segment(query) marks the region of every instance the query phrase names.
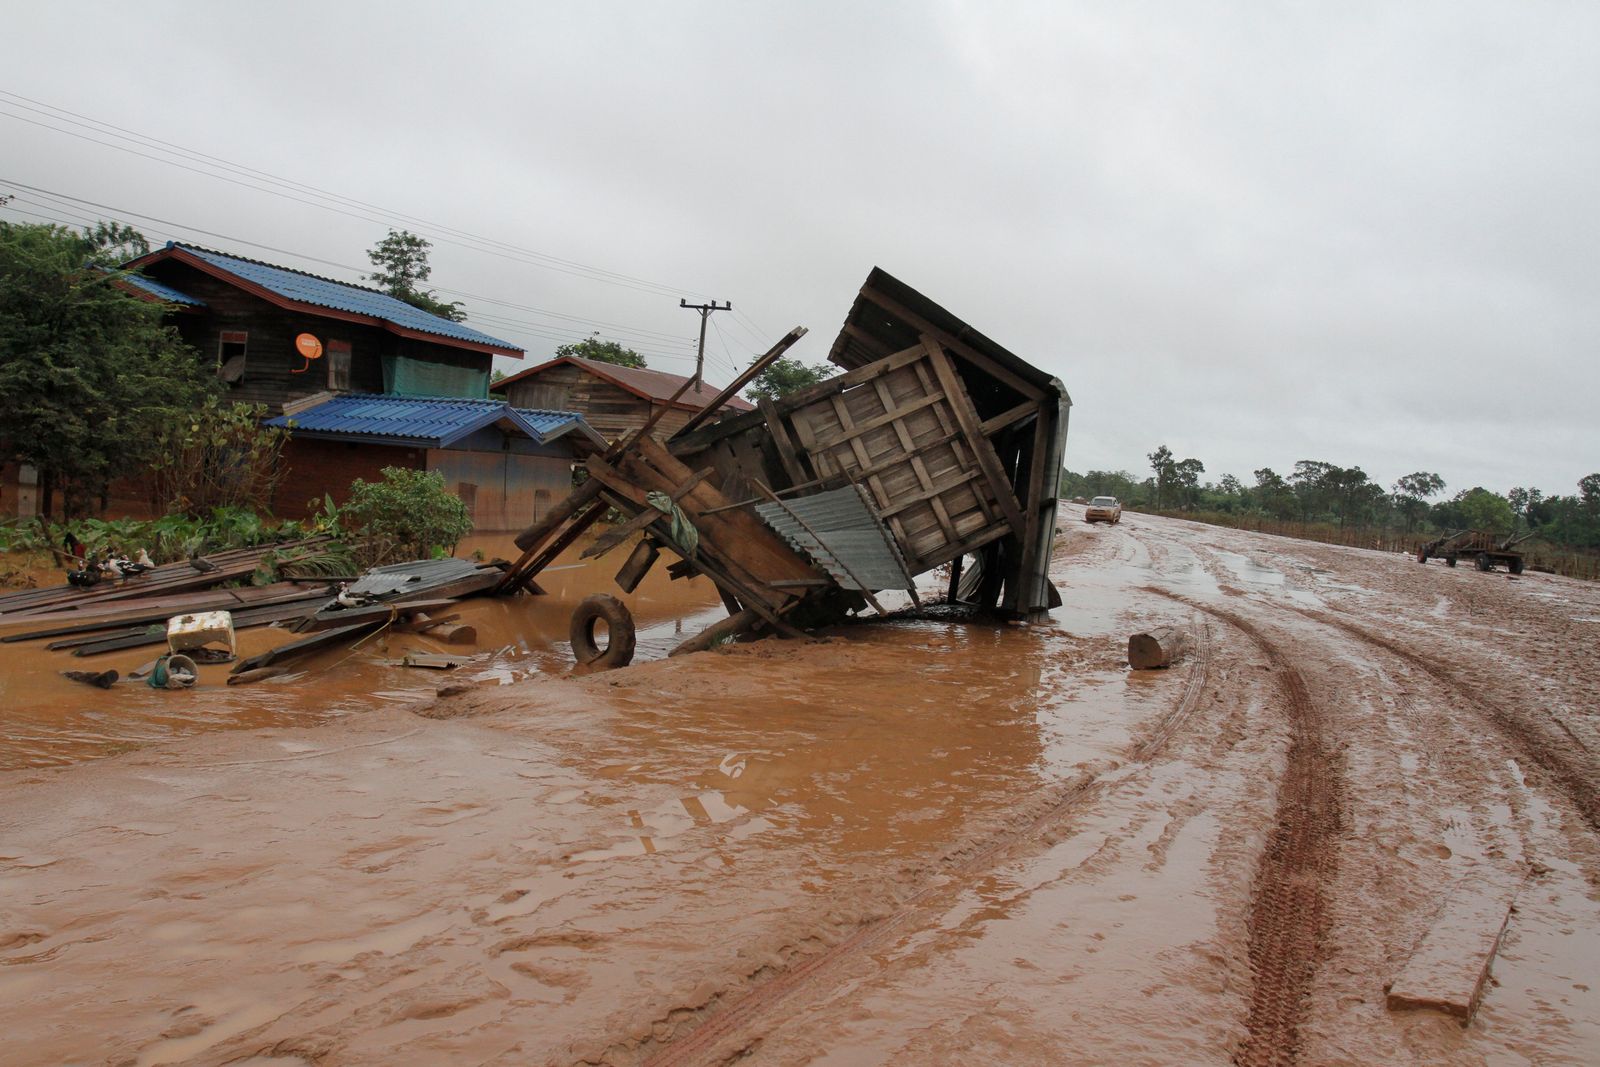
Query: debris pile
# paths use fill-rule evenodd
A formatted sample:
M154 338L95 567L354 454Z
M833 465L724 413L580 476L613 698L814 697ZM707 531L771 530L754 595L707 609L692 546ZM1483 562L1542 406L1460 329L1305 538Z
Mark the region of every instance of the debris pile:
M50 639L47 649L81 657L139 647L165 645L169 651L214 662L230 662L235 631L274 624L312 635L235 663L232 672L235 684L271 676L262 670L392 625L409 625L451 641L472 640L471 628L453 625L453 618L428 616L461 598L487 592L499 584L503 573L496 565L452 558L411 562L375 568L355 581L332 586L328 578L284 580L257 587L222 588L223 584L250 577L268 552L310 548L327 540L321 537L268 548L241 549L153 568L138 576L81 587L70 584L0 596L0 623L36 622L40 625L0 637L3 643ZM104 687L115 683L115 672L67 671L68 678ZM152 673L142 668L130 677L143 677ZM220 641L226 649L204 647ZM159 671L161 661L147 666Z
M914 588L915 577L942 565L951 565L949 600L961 599L1013 619L1034 619L1060 601L1046 576L1055 525L1056 492L1071 402L1059 380L1030 365L882 270L872 270L827 357L844 373L746 412L710 421L726 400L787 351L807 331L795 328L665 442L651 435L654 420L583 462L588 480L516 539L523 556L507 571L498 591L540 593L537 574L613 509L627 519L587 548L585 556L603 555L642 534L615 580L630 593L666 549L679 558L667 568L674 579L703 573L715 583L730 615L674 649L676 655L748 633L798 636L876 602L875 592Z

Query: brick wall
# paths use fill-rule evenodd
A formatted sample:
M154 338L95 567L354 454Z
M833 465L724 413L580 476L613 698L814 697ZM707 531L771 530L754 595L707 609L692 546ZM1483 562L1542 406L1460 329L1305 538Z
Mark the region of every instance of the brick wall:
M344 503L348 498L349 485L357 478L372 481L380 480L383 467L391 466L425 470L427 453L424 449L306 439L290 439L283 452L284 473L275 496L273 512L283 519L299 519L320 508L324 494L330 494L336 503Z

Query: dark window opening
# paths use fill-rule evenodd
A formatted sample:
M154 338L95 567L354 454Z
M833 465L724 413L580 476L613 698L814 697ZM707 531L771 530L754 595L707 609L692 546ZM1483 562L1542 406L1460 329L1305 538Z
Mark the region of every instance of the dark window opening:
M247 331L222 331L220 335L218 357L218 375L221 380L230 384L240 382L244 375L246 363L248 335Z
M352 351L349 341L329 340L326 353L328 377L328 389L332 391L350 391Z

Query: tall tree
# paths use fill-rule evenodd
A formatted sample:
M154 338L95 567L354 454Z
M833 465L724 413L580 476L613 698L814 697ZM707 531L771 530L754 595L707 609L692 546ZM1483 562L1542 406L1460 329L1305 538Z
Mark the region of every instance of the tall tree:
M556 357L578 357L621 366L642 369L646 368L646 360L638 352L615 341L602 339L597 332L580 341L561 345L555 351Z
M828 364L812 365L790 357L781 357L768 366L754 379L745 394L753 400L774 400L827 379L838 369Z
M385 238L367 252L368 258L377 269L366 277L391 295L414 306L451 321L465 321L466 315L459 302L446 302L439 299L433 291L421 288L431 275L428 257L431 242L406 230L390 230Z
M163 321L162 306L133 296L114 284L117 274L95 262L103 249L93 238L57 226L0 223L0 459L30 464L40 471L46 511L54 488L61 488L67 514L79 513L115 478L146 467L161 432L175 413L188 412L216 383L201 372L200 360Z
M1427 508L1426 500L1444 490L1445 482L1437 473L1415 472L1398 479L1391 488L1395 503L1405 518L1405 531L1410 532Z
M1156 510L1160 510L1163 505L1167 490L1172 478L1174 462L1171 450L1163 444L1146 456L1154 475L1155 505Z

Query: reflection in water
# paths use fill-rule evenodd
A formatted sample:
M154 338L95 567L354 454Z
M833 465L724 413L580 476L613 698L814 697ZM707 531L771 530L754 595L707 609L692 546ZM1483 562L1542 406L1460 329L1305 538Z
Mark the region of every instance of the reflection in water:
M446 679L437 672L407 669L398 665L408 652L461 652L418 634L383 634L354 651L338 648L297 664L291 674L250 686L227 687L228 665L202 666L200 684L187 691L154 690L125 676L156 656L160 645L83 658L45 650L46 641L0 645L0 769L65 764L213 730L316 725L383 705L409 702L429 694ZM571 612L579 600L596 591L609 591L627 603L639 626L636 660L661 658L689 632L705 627L724 614L713 585L704 578L670 582L663 567L657 567L632 595L622 595L613 580L618 555L579 563L582 542L539 577L546 597L472 598L448 610L478 631L478 646L471 664L448 674L448 680L507 684L536 673L563 674L573 665L566 639ZM240 657L250 656L300 637L286 630L270 627L241 631L237 638ZM125 678L110 690L96 690L60 677L61 669L117 669ZM462 545L458 554L516 555L510 543L482 539ZM35 620L3 626L3 632L20 632L52 625Z

